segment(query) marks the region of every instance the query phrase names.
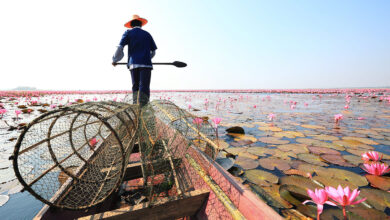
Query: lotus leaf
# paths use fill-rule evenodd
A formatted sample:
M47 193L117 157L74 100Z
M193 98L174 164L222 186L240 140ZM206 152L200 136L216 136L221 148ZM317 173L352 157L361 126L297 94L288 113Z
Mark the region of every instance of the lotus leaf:
M310 172L312 174L314 172L316 172L317 176L320 173L325 173L327 170L328 169L323 167L319 166L305 163L303 164L298 165L298 170L306 172Z
M282 131L282 129L278 127L268 126L266 127L260 127L257 129L264 131L271 131L278 132Z
M385 191L376 189L363 188L361 189L360 190L360 197L365 198L367 198L366 202L373 206L375 208L381 211L383 211L387 208L390 208L390 193Z
M380 176L370 175L366 175L367 180L370 182L371 186L387 191L389 191L390 189L390 177Z
M280 190L280 195L283 199L292 204L295 205L297 210L302 213L313 218L315 218L317 213L317 209L316 206L309 204L303 205L302 202L307 199L309 199L311 198L307 196L306 195L302 201L299 200L292 195L289 190L292 190L292 186L288 186L284 185L280 187L279 192ZM295 190L293 191L298 191L296 190Z
M300 176L292 175L290 176L286 176L282 177L279 179L280 185L293 185L305 189L303 190L309 189L313 190L316 188L321 188L322 186L314 182L308 178L307 178Z
M249 147L247 150L247 152L255 155L262 156L266 156L266 154L267 154L271 155L275 153L275 149L271 149L264 147Z
M345 147L349 148L353 148L355 149L357 148L369 150L373 150L374 148L374 147L364 144L356 140L339 140L331 142L336 145Z
M272 137L262 137L258 139L260 141L264 143L271 144L286 144L290 142L287 140L283 140L278 138Z
M327 164L323 162L322 162L321 158L318 157L318 156L311 154L297 154L298 159L299 159L308 163L314 164L315 165L324 166L328 166L328 164Z
M304 124L300 126L302 127L312 129L321 129L325 130L326 128L322 126L316 125Z
M280 185L276 185L272 184L271 186L263 187L258 186L254 184L250 184L251 187L254 192L262 199L267 202L267 204L271 205L272 207L281 208L292 208L293 206L286 201L282 198L281 199L279 191Z
M336 150L334 150L330 148L321 147L311 146L306 147L308 148L311 153L319 155L320 154L329 154L340 155L340 152Z
M390 140L376 140L377 142L383 145L387 145L390 146Z
M381 132L385 132L390 133L390 129L388 128L373 128L371 129L377 131Z
M239 155L236 159L235 164L239 165L240 166L244 169L247 170L247 169L251 169L255 168L259 165L258 161L245 157L240 157Z
M230 144L235 147L239 147L249 145L253 143L253 141L249 140L240 140L236 142L231 142Z
M301 132L307 135L316 135L320 134L320 133L314 130L305 130L301 131Z
M237 126L250 128L254 128L255 126L255 124L249 123L241 123L237 124Z
M355 130L354 132L362 134L371 135L380 135L377 131L369 129L358 129L360 130Z
M261 186L270 186L272 182L273 183L276 184L278 181L278 177L268 172L262 170L253 169L245 171L244 176L248 181L258 185Z
M258 160L260 165L265 168L270 170L274 170L276 168L280 170L287 170L291 168L287 161L275 158L263 158Z
M373 220L379 220L388 219L388 216L383 212L379 211L375 209L368 208L361 205L356 205L358 206L354 206L348 207L348 211L352 212L353 216L349 219L354 219L360 220L360 219L364 220L368 219Z
M343 180L335 178L330 178L326 176L315 176L314 175L313 180L317 181L323 185L326 186L331 186L335 188L337 188L339 184L340 185L343 187L349 186L349 188L353 190L354 189L358 188L358 186L350 182Z
M284 160L290 161L291 159L290 157L296 158L298 156L293 152L288 152L282 151L278 149L274 149L274 151L273 156L279 158L283 159Z
M362 159L361 158L361 157L353 155L343 155L343 158L350 163L351 163L357 166L361 163L363 163Z
M242 152L246 151L247 148L241 147L228 147L230 148L226 148L225 151L228 151L226 152L230 153L234 155L238 155L241 151Z
M301 137L305 137L305 135L303 133L295 131L284 131L280 132L275 132L274 137L278 137L280 138L284 137L291 138Z
M256 139L255 137L251 135L237 134L231 135L233 134L228 134L233 136L235 137L234 140L236 141L245 140L249 140L253 142L256 142L257 141L257 137Z
M344 140L355 140L363 143L369 145L378 145L378 143L372 140L367 138L357 137L347 137L349 136L341 138Z
M335 168L327 168L329 169L321 170L316 170L317 175L322 176L329 178L334 178L344 180L352 183L358 186L366 186L368 183L366 179L362 176L347 170Z
M283 145L278 145L277 147L279 150L287 152L290 151L296 154L301 153L307 153L309 152L306 146L307 145L301 144L285 144Z
M258 159L258 156L253 154L251 154L247 152L241 152L237 154L241 157L246 157L252 159Z
M298 138L297 137L296 142L308 145L323 147L331 148L339 151L343 151L346 149L343 146L337 145L330 143L314 139L306 138Z
M326 141L332 141L339 140L339 138L334 136L321 134L319 135L312 135L313 140L314 139Z
M312 176L312 171L311 173L309 172L305 172L300 170L294 169L290 169L288 170L284 170L283 173L287 175L297 175L302 176L308 178Z
M355 165L351 164L346 161L345 160L341 155L333 154L322 154L320 157L324 160L330 163L335 164L340 166L351 167L355 167Z

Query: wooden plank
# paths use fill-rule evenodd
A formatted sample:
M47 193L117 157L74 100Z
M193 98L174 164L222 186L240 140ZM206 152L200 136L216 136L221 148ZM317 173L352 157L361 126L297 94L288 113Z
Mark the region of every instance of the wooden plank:
M163 219L175 219L187 216L194 216L208 198L209 194L208 190L196 190L192 191L183 193L183 197L174 197L161 199L158 203L154 203L153 206L150 206L149 202L133 206L126 207L98 214L87 216L80 218L80 220L112 219L124 219L128 220L137 219L148 219L152 220Z

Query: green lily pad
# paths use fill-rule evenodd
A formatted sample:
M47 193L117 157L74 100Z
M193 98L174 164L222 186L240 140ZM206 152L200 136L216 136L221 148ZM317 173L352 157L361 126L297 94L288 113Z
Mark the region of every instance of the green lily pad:
M287 161L281 159L273 158L263 158L258 160L260 165L265 168L270 170L274 170L276 168L280 170L287 170L291 168Z
M226 148L225 151L228 151L226 152L230 153L234 155L238 155L241 151L242 152L246 151L246 148L240 147L229 147L231 148Z
M247 150L247 152L255 155L262 156L266 156L267 154L270 155L274 154L275 150L274 149L270 149L265 147L249 147Z
M251 169L256 168L259 164L257 160L255 160L245 157L238 156L235 161L235 165L236 164L242 167L242 168L248 170L246 169Z
M288 152L282 151L278 149L274 149L273 157L275 157L285 160L290 161L291 159L291 157L296 158L297 158L297 155L293 152Z
M352 183L358 186L366 186L368 183L365 177L347 170L335 168L328 168L324 170L317 169L319 170L314 171L320 176L323 176L328 178L332 178L344 180Z
M291 188L293 188L292 186L284 185L280 187L279 192L280 190L280 195L283 199L292 204L295 205L296 209L300 212L307 216L314 218L316 217L317 213L317 209L315 205L309 204L303 205L302 202L306 200L311 198L307 196L302 199L299 200L293 196L293 193L295 192L290 192L290 190L293 191L298 191Z
M255 193L257 195L269 205L273 207L280 208L292 208L293 206L281 197L279 191L280 185L277 185L273 184L270 186L265 186L261 187L257 185L253 184L250 184L251 188Z
M347 136L342 138L344 140L355 140L363 143L369 145L376 145L380 144L368 138L356 137L351 137Z
M335 154L322 154L320 157L324 160L330 163L335 164L340 166L349 167L355 167L355 165L348 163L341 155Z
M308 178L302 177L303 176L290 175L292 176L287 176L281 177L279 181L280 183L280 185L293 185L305 189L303 190L309 189L313 190L316 188L322 188L322 186L314 182Z
M389 191L390 189L390 177L381 176L369 175L365 175L366 179L370 182L371 186L387 191Z
M307 147L310 152L314 154L320 155L321 154L330 154L338 155L342 154L338 151L330 148L322 147L313 146L309 146Z
M282 145L278 145L277 148L282 151L288 152L292 152L296 154L303 153L309 153L309 151L306 146L307 145L301 144L284 144Z
M357 166L362 163L364 162L362 161L361 157L353 155L343 155L343 158L350 163L355 165L356 166Z
M278 181L278 177L268 172L262 170L252 169L253 170L249 170L245 171L244 176L248 181L258 185L261 186L270 186L272 182L273 183L276 184Z
M295 140L299 143L305 144L307 145L323 147L329 148L340 151L344 151L346 149L343 146L330 143L314 139L306 138L298 138Z
M343 180L335 178L331 178L324 176L315 176L314 175L313 180L317 181L323 185L326 186L331 186L335 188L337 188L339 184L340 185L344 188L348 185L351 190L358 188L358 186L350 182Z
M285 137L289 138L304 137L306 136L302 133L297 131L282 131L280 132L275 132L273 136L279 138Z
M313 139L325 141L332 141L339 140L339 138L334 136L322 134L318 135L311 135Z
M390 208L390 193L382 190L366 188L362 188L361 190L360 188L360 197L365 198L367 198L366 202L375 208L381 211L383 211L387 208Z
M283 140L279 138L271 137L262 137L257 140L260 141L264 143L271 144L286 144L290 142L287 140Z
M328 166L328 164L324 163L321 159L321 158L315 155L311 154L297 154L298 159L299 159L308 163L321 166Z

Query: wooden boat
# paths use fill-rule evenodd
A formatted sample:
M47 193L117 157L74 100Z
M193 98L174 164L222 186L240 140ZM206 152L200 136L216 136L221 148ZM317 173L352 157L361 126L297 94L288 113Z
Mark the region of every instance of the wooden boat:
M218 164L207 154L207 150L202 150L184 136L177 135L177 131L160 120L156 118L156 126L158 135L168 142L175 144L178 149L175 154L166 153L164 157L149 161L142 160L144 154L142 141L150 141L154 144L153 137L148 137L149 140L140 139L131 152L130 157L123 180L122 188L145 186L145 174L147 166L153 166L159 168L154 170L154 175L159 175L169 169L173 175L174 190L170 190L170 194L157 200L142 202L132 205L122 203L117 191L101 203L91 208L79 210L69 210L52 207L45 205L34 218L35 219L120 219L274 219L284 219L276 212L247 188L240 183L229 173ZM66 197L72 190L63 190L52 200ZM215 144L204 136L204 138L211 145ZM143 182L143 184L136 183Z

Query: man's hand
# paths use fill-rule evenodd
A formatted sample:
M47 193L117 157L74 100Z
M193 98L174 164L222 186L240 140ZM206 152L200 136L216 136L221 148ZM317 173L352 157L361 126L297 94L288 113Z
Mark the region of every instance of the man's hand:
M112 62L112 65L115 67L117 64L118 63Z

